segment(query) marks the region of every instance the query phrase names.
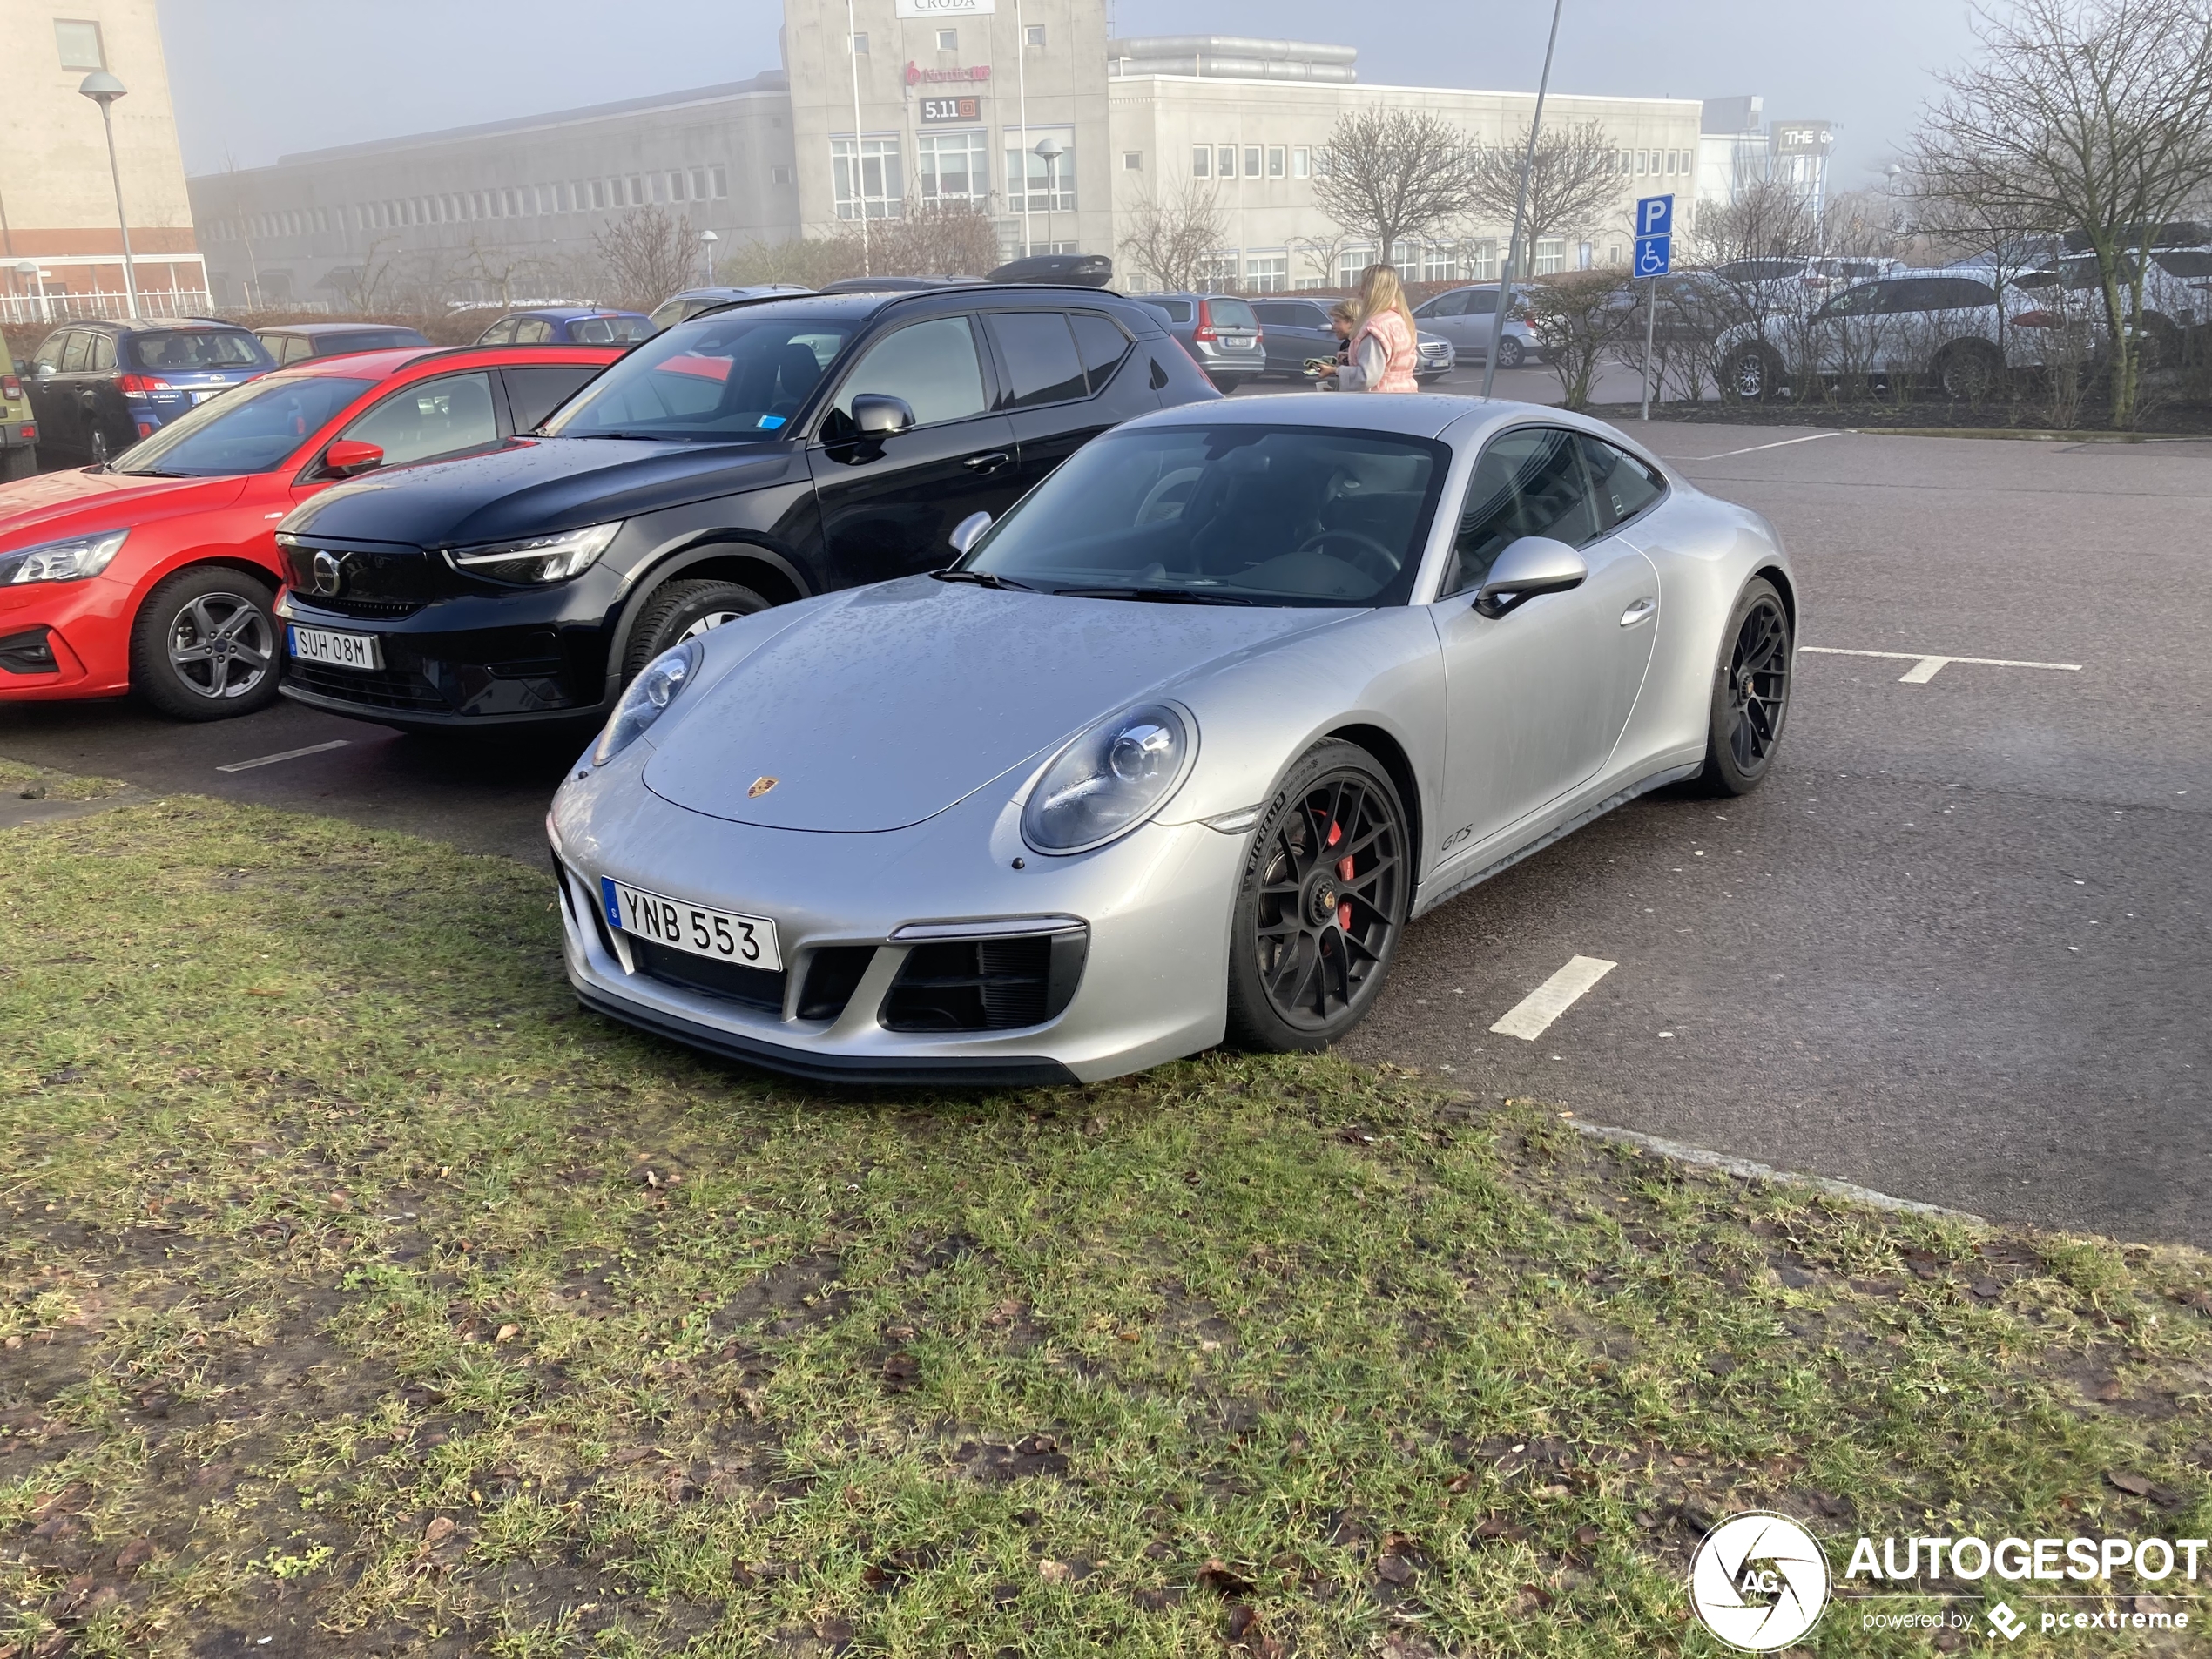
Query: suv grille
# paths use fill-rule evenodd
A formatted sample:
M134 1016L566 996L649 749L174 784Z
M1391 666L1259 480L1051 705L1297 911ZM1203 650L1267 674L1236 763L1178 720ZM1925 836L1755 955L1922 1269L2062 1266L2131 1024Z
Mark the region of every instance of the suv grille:
M293 659L287 663L288 677L296 684L314 693L367 706L395 710L449 711L453 704L428 678L417 673L395 670L369 671L338 668Z
M308 593L304 599L317 610L346 616L365 618L394 618L409 616L422 608L419 601L367 598L348 595L327 597Z
M998 1030L1043 1024L1063 1011L1074 995L1087 951L1087 932L1070 932L1055 934L919 945L909 954L887 997L881 1017L886 1028L901 1031Z

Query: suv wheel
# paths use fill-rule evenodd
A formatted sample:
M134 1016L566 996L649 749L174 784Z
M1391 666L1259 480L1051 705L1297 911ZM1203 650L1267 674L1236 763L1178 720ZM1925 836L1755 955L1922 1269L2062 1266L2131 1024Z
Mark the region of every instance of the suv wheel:
M1937 379L1945 395L1950 399L1973 401L1987 395L1997 387L2003 376L2003 361L1993 347L1979 341L1969 341L1953 347L1944 355L1937 368Z
M1722 385L1742 402L1763 402L1778 395L1781 378L1779 366L1770 351L1758 346L1746 346L1731 354L1723 365Z
M769 601L752 590L732 583L710 579L678 579L666 583L648 598L634 625L624 660L623 684L625 687L657 655L727 622L771 608Z
M273 592L263 580L226 567L198 566L168 577L147 597L132 624L130 654L132 686L163 713L184 720L204 721L243 716L269 706L278 696L278 625L272 611Z

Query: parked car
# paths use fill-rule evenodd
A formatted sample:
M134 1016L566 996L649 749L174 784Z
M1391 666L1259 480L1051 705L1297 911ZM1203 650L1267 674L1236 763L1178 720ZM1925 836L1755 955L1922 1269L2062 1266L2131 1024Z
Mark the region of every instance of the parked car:
M1448 341L1459 357L1487 363L1496 326L1498 284L1462 286L1432 297L1413 310L1417 323ZM1528 361L1544 361L1545 354L1530 325L1526 300L1527 289L1515 286L1516 304L1507 316L1502 340L1499 343L1499 368L1518 368Z
M342 478L395 482L417 465L492 447L536 421L620 354L611 348L531 347L496 351L417 348L308 359L186 412L103 467L55 472L0 487L0 702L110 697L134 691L166 714L194 721L226 718L264 707L276 697L279 653L274 602L284 575L273 536L281 516Z
M1250 303L1244 297L1215 293L1147 293L1133 297L1153 310L1165 323L1167 329L1220 390L1231 393L1266 370L1263 332Z
M2007 368L2040 363L2043 341L2035 315L2043 305L2032 292L2010 283L2001 291L1980 278L1946 273L1916 273L1852 287L1833 296L1801 326L1777 328L1742 323L1721 337L1716 352L1723 388L1749 402L1767 400L1791 387L1800 396L1814 381L1842 379L1927 381L1951 398L1977 397L1995 387Z
M642 342L529 436L473 459L306 504L278 528L291 582L281 604L294 642L282 690L304 705L405 729L486 730L600 722L637 670L672 644L752 612L825 591L934 569L951 560L950 533L972 514L1001 512L1096 434L1138 414L1216 395L1144 308L1092 290L968 286L923 292L789 297L708 314Z
M1755 788L1772 767L1788 714L1798 590L1778 538L1758 515L1702 493L1629 438L1585 416L1501 401L1284 395L1173 409L1136 420L1084 448L986 532L951 569L739 621L652 659L561 787L548 818L568 977L586 1006L670 1039L804 1076L927 1084L1030 1085L1106 1079L1229 1041L1258 1049L1316 1049L1345 1035L1375 1003L1408 922L1614 806L1692 776L1730 796Z
M273 359L251 331L219 321L183 319L122 322L85 320L63 325L50 334L34 354L28 387L45 465L101 464L212 396L257 377L276 366Z
M657 306L648 318L656 333L713 308L735 302L786 294L799 294L813 291L796 285L773 284L745 287L708 287L683 290Z
M995 283L1038 283L1104 287L1113 280L1113 266L1110 257L1101 254L1053 253L1028 256L1002 264L988 273L984 280Z
M0 482L29 476L37 470L37 428L25 386L24 369L13 360L4 339L0 339Z
M1250 305L1261 329L1265 378L1303 378L1305 361L1316 358L1334 359L1342 342L1338 339L1330 319L1328 307L1314 300L1271 297L1253 299ZM1426 382L1438 378L1455 367L1457 354L1452 343L1440 334L1418 330L1416 381Z
M256 335L280 367L314 357L412 347L428 347L433 343L418 330L405 326L349 323L302 323L272 327L254 331Z
M559 344L591 345L627 344L656 332L648 315L635 312L586 307L553 307L512 312L491 324L479 338L478 345L530 345Z

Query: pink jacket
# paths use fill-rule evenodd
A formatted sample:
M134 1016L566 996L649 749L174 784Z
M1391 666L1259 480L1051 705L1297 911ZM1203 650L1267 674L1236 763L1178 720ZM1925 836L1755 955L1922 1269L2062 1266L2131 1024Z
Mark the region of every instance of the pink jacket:
M1399 311L1385 310L1370 318L1352 341L1348 354L1351 361L1338 374L1336 384L1340 390L1411 393L1420 389L1414 374L1417 358L1415 337Z

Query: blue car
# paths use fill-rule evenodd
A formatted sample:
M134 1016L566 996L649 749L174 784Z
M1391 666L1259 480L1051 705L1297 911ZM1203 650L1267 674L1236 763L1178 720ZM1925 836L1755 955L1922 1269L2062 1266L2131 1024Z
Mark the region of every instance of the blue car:
M475 343L482 345L527 344L625 345L657 332L649 318L642 313L582 307L549 307L521 310L506 314L489 327Z
M25 383L38 428L41 465L103 464L199 402L276 368L276 361L252 332L219 320L189 318L126 321L79 320L58 326L33 354L30 377Z

